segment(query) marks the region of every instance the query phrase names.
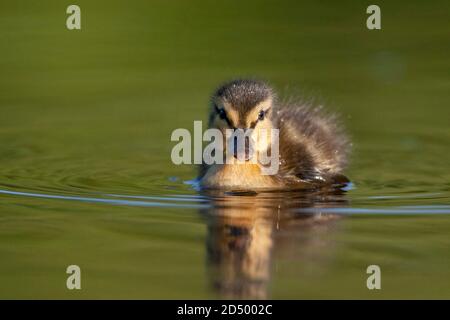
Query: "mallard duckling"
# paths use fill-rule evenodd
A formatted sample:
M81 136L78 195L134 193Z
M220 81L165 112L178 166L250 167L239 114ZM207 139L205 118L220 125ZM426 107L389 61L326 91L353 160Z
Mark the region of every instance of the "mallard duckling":
M246 144L244 161L237 161L233 163L202 165L200 171L200 185L204 188L233 189L252 189L293 188L321 184L332 184L349 182L341 173L346 166L350 145L349 141L338 124L334 116L326 115L322 112L320 107L316 108L300 103L279 104L273 89L264 82L256 80L235 80L220 86L212 96L209 119L209 128L219 129L226 138L225 130L230 129L234 130L239 129L247 130L252 129L252 140L255 144L253 156L249 156ZM269 155L271 151L270 137L260 140L261 132L270 132L271 129L279 129L278 152L278 171L271 175L263 174L261 163L250 160L264 152ZM224 150L226 154L228 147L230 141L224 141Z

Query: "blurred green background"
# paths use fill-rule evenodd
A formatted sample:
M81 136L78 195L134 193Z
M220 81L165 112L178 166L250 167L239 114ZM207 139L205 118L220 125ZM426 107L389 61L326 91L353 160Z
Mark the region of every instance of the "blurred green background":
M302 96L326 105L328 109L340 113L355 146L348 174L357 187L349 193L352 207L371 208L406 206L422 209L422 216L353 216L341 222L344 231L336 234L333 265L307 268L279 257L272 283L273 298L383 298L450 297L450 288L443 280L450 276L450 216L427 215L427 208L442 206L448 212L450 181L449 123L450 115L450 6L448 1L376 1L381 8L382 30L369 31L366 27L368 1L99 1L75 1L81 8L82 30L66 30L66 9L73 1L2 1L0 8L0 184L2 190L63 195L125 194L130 195L196 195L195 191L181 182L196 177L192 166L174 166L170 160L170 133L178 127L192 129L193 120L205 120L209 96L219 83L236 77L255 76L270 81L282 97ZM204 257L205 223L194 209L144 208L40 199L0 194L0 298L215 298L206 282ZM379 260L386 268L383 290L375 293L365 289L365 266ZM86 273L82 291L72 292L65 288L65 266L78 263Z

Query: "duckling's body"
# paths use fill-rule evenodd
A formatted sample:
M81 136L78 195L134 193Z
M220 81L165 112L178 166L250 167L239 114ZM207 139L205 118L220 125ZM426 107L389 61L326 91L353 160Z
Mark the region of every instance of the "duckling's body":
M245 189L268 188L278 188L284 185L274 176L268 175L262 175L259 165L255 164L222 164L218 165L210 166L201 180L201 186L209 188L232 188Z
M276 188L291 188L307 186L314 184L327 184L340 183L349 181L341 174L346 165L350 147L350 143L339 126L334 116L325 115L319 107L315 108L299 103L279 104L272 89L263 82L251 80L235 80L219 88L213 97L209 124L210 128L216 128L222 131L226 129L241 129L245 130L252 128L256 132L261 129L279 129L278 171L274 174L268 175L263 174L261 164L248 161L239 161L233 164L222 164L202 165L200 172L200 184L205 188L245 189ZM271 152L271 146L257 142L255 148L258 152Z

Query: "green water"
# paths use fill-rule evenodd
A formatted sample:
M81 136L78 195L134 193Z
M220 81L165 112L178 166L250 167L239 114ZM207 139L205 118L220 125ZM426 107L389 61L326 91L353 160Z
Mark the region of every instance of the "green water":
M75 1L82 9L82 31L70 31L65 28L66 8L72 1L16 1L2 1L0 12L0 298L314 298L450 298L450 129L450 9L448 1L377 2L382 11L382 30L370 31L365 27L367 1L221 1ZM192 130L194 120L205 120L209 94L223 80L248 75L263 77L271 82L282 96L303 95L340 113L354 143L351 165L346 173L355 185L350 191L330 194L201 195L185 181L195 178L195 167L172 165L170 133L180 126ZM382 274L382 290L366 289L366 267L379 264ZM81 266L81 291L66 289L67 265Z

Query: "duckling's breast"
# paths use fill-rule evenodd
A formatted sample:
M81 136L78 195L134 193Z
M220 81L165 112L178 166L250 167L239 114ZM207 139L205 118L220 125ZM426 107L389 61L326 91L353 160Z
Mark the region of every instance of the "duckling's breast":
M260 167L256 164L250 163L241 163L239 164L230 164L216 165L209 167L209 168L204 176L201 180L201 186L208 188L244 188L248 189L265 188L275 188L280 187L280 183L274 176L266 175L262 175Z

